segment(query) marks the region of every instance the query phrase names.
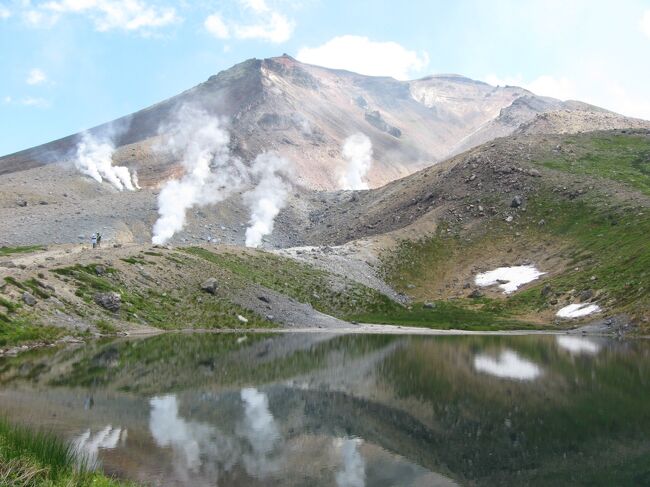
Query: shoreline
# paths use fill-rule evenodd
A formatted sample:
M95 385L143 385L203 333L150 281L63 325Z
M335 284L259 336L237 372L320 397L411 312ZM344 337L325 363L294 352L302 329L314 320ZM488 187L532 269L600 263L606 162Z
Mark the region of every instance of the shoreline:
M523 336L546 335L552 336L563 335L578 335L588 337L605 337L614 338L619 336L615 333L589 332L578 329L568 330L474 330L438 329L419 327L409 327L394 325L361 324L356 326L346 327L314 328L310 327L298 328L265 328L243 329L239 328L217 329L203 329L199 328L167 330L137 330L111 335L102 335L85 339L68 336L49 343L40 342L13 346L0 350L0 358L13 357L25 352L45 348L69 344L85 344L91 341L107 338L132 338L147 337L170 333L187 334L209 333L214 334L309 334L337 334L341 335L366 334L406 335L417 336ZM625 338L648 339L648 336L632 336L626 335Z

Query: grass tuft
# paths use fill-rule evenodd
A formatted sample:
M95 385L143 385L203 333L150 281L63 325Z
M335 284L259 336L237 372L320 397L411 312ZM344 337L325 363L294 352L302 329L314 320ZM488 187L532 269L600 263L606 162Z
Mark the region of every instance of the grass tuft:
M20 254L27 253L44 250L44 247L39 245L35 245L31 246L26 246L10 247L4 246L0 247L0 257L16 254Z

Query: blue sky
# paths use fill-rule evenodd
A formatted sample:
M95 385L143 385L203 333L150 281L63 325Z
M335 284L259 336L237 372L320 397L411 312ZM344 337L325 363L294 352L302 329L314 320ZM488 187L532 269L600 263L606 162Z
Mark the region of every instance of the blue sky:
M372 74L414 78L433 73L452 72L497 84L519 84L541 94L590 102L626 114L650 119L650 0L589 1L577 0L467 0L451 1L281 0L171 1L161 0L0 0L0 154L5 154L55 139L141 109L193 86L221 70L247 58L276 56L285 52L305 61Z

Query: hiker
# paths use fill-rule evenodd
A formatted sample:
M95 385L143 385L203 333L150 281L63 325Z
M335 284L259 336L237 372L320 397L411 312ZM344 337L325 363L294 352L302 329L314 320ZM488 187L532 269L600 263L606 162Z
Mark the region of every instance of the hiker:
M95 249L97 245L97 236L94 232L91 237L92 248Z
M102 237L101 233L98 232L97 235L97 247L100 248L101 246L101 241Z

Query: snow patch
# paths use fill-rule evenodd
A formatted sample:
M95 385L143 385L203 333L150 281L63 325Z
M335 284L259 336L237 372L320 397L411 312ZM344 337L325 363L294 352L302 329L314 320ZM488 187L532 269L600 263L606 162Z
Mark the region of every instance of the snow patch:
M557 316L561 318L565 318L569 319L582 317L591 314L596 313L601 311L601 309L598 305L585 303L578 304L573 304L566 306L557 311Z
M538 278L545 273L538 270L535 266L529 265L521 265L523 266L501 267L494 270L478 274L475 278L476 285L484 287L493 285L499 283L499 287L504 290L505 295L515 291L521 286Z

